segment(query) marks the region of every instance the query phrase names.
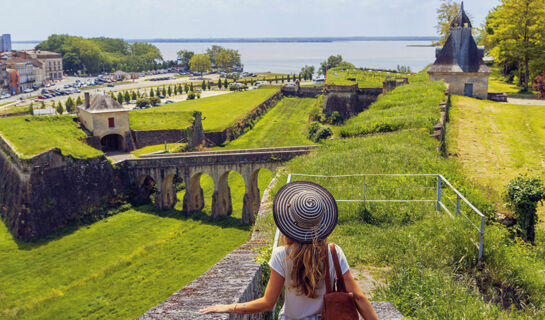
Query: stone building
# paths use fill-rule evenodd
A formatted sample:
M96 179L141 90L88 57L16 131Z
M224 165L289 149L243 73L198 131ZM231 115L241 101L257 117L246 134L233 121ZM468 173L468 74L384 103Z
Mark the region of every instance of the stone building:
M88 139L90 144L95 147L100 148L105 151L130 151L130 145L129 110L124 108L116 101L107 95L94 95L91 100L89 93L85 93L85 104L78 106L80 116L79 119L81 123L92 135L95 139Z
M436 61L427 71L432 81L437 80L444 80L449 88L451 94L463 95L483 99L487 99L488 95L488 77L491 72L489 68L485 65L483 59L484 49L478 48L472 34L472 26L470 21L463 8L463 2L459 13L452 22L450 28L450 34L444 46L436 50Z
M63 74L63 66L62 55L59 53L47 51L42 51L38 50L36 51L26 51L27 54L36 59L42 62L46 80L54 81L55 80L62 80Z

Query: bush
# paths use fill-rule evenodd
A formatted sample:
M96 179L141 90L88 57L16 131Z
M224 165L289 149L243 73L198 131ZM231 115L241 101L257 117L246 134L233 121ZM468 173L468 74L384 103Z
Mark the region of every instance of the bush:
M149 103L153 105L156 105L161 103L161 99L157 97L153 97L149 99Z
M191 91L190 93L189 91L187 98L188 100L192 100L196 98L196 94L195 93Z
M344 121L343 117L342 117L338 111L335 111L331 113L327 115L326 114L327 123L335 125L342 124Z
M146 105L150 104L150 99L138 99L136 103L136 106L139 107L145 107Z
M324 139L326 139L332 136L333 134L332 130L328 127L324 126L318 122L312 122L309 127L308 130L308 136L309 140L311 140L315 142L318 142Z
M515 214L516 219L517 219L518 231L525 240L533 243L535 239L535 225L538 221L537 210L537 203L541 201L545 200L545 188L541 179L534 177L529 177L526 175L520 175L520 176L510 181L507 186L506 195L508 201Z

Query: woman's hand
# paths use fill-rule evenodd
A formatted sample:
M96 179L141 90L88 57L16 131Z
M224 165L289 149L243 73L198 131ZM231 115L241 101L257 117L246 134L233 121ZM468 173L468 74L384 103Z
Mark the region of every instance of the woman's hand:
M200 312L205 314L214 313L227 313L232 312L233 308L232 305L216 305L206 308L200 310Z

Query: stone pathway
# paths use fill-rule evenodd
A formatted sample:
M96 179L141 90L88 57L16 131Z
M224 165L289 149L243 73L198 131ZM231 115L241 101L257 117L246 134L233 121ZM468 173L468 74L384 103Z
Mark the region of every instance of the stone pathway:
M114 163L117 162L119 162L126 159L134 159L137 157L132 154L127 152L108 152L110 153L106 153L107 158L111 159Z
M530 99L518 98L514 98L508 97L508 99L507 104L526 105L538 105L545 106L545 100Z

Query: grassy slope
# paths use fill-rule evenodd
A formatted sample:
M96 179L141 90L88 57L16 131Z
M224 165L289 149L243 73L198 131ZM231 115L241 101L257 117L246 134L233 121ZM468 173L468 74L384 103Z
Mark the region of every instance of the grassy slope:
M77 158L87 158L97 156L103 153L89 146L82 141L86 136L84 132L80 130L70 116L26 116L24 117L12 117L0 119L0 133L15 147L16 151L24 157L28 158L48 150L55 147L59 147L64 155L71 155Z
M191 126L193 119L193 111L168 110L164 110L165 107L155 107L147 109L137 110L129 112L129 120L131 129L136 130L147 130L170 129L182 129Z
M495 199L500 199L505 186L509 180L521 173L530 173L534 175L545 175L545 129L544 125L545 113L545 108L541 106L513 105L503 104L464 97L454 96L449 129L447 133L448 143L448 151L451 155L456 156L463 165L466 174L488 190Z
M407 85L402 86L387 94L379 97L378 101L370 106L370 112L363 112L353 118L348 120L344 126L337 130L344 137L374 133L379 132L385 132L411 128L431 128L438 122L439 116L439 103L444 101L444 92L445 88L443 82L414 81Z
M408 76L405 74L391 73L387 72L375 71L364 71L356 69L348 70L341 68L333 68L328 70L326 84L343 85L351 85L357 83L359 88L382 87L384 81L388 76L397 77ZM355 80L347 80L352 77Z
M226 149L273 147L309 145L314 143L306 138L306 126L308 121L308 117L314 105L315 99L284 98L257 123L254 128L240 137L226 145Z
M181 201L177 203L176 210L157 213L145 206L132 209L40 244L25 244L15 242L3 224L0 225L0 279L2 286L0 297L0 319L54 319L62 315L62 319L134 319L153 306L159 303L201 274L229 252L247 240L249 228L240 224L244 183L240 174L232 173L229 178L233 201L233 217L210 223L206 215L210 210L210 204L213 191L213 183L208 175L202 178L206 206L202 213L195 213L189 219L180 212ZM259 174L259 186L262 191L272 178L271 173L265 170ZM178 199L182 199L184 193L178 193Z
M143 110L132 111L130 114L131 127L141 130L166 129L174 129L188 127L184 121L181 126L179 118L172 116L179 112L197 111L201 111L206 118L203 122L204 131L220 131L230 126L237 120L242 118L258 105L277 92L280 89L260 89L248 91L216 96L200 99L185 101ZM147 122L151 118L153 122Z

